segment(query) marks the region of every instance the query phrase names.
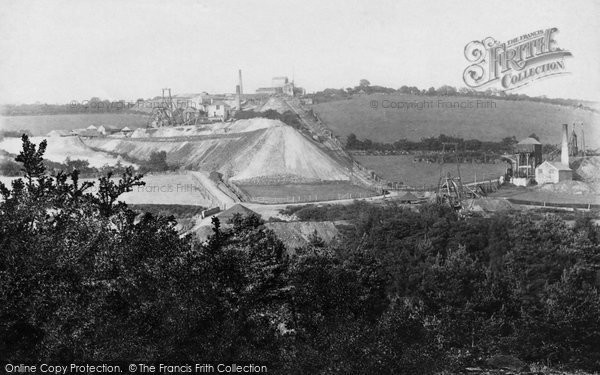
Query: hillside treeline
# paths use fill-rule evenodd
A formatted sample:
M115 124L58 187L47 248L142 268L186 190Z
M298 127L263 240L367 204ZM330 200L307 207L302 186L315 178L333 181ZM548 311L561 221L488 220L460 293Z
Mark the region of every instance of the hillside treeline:
M135 103L122 100L115 101L103 100L97 97L79 102L73 101L69 103L61 104L33 103L35 104L9 104L0 106L0 114L4 116L46 115L72 114L79 113L116 113L129 112L133 113L136 109L136 104L144 99L139 99Z
M518 142L515 136L503 138L500 142L488 141L482 141L474 139L465 140L464 138L449 136L442 134L436 137L431 137L423 138L418 141L412 141L405 139L401 139L391 143L375 142L369 139L359 140L355 134L352 133L348 135L345 147L350 150L366 150L389 151L440 151L445 150L449 152L460 151L482 151L496 153L512 152L514 147Z
M484 91L480 91L463 87L458 88L448 85L443 85L437 88L431 86L427 89L414 86L408 86L404 85L397 89L382 86L372 85L366 80L362 80L358 86L338 89L333 88L329 88L307 95L312 98L314 104L322 103L332 101L349 99L356 95L383 94L401 94L421 96L436 96L469 97L497 99L538 102L575 107L596 112L597 110L588 104L584 104L579 100L573 99L538 97L534 97L523 94L508 93L501 90L493 89L488 89Z
M25 170L24 179L0 190L0 359L12 361L51 361L55 363L98 360L268 362L270 374L430 374L443 370L453 371L479 364L496 353L511 354L527 361L597 370L600 364L600 232L587 216L579 216L572 228L554 215L536 219L521 215L459 220L453 211L443 206L424 205L416 212L391 205L379 206L359 203L335 209L313 207L296 211L298 217L314 218L332 215L349 220L350 227L341 240L329 246L315 235L308 246L291 252L257 216L235 217L228 229L214 218L212 236L204 243L178 235L173 218L138 213L117 201L120 194L143 182L128 169L119 182L106 178L98 180L98 194L88 194L89 184L79 184L77 172L46 177L43 162L45 144L33 145L24 137L24 148L17 158Z
M497 155L514 152L514 147L518 142L515 136L503 138L501 141L483 141L475 139L465 139L458 137L449 136L442 134L436 137L429 137L423 138L418 141L411 141L407 139L401 139L391 143L376 142L369 139L359 140L355 134L352 133L348 135L345 146L347 150L357 150L375 153L381 153L390 154L420 151L456 153L461 155L478 156L485 154L493 154ZM542 148L543 153L549 153L558 149L556 145L544 144ZM538 140L538 138L534 133L529 136Z

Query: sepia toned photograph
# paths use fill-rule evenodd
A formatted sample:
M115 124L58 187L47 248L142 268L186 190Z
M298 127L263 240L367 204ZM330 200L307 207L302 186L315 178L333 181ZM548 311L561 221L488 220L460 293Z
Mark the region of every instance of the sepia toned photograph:
M405 0L47 0L0 1L0 374L149 374L600 375L600 0L411 1Z

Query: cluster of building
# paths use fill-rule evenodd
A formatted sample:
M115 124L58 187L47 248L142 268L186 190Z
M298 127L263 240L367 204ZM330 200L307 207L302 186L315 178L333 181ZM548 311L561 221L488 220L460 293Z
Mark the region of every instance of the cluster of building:
M236 112L241 110L243 105L257 106L263 102L265 98L271 95L285 95L289 96L304 95L306 90L295 86L293 80L291 81L286 77L273 77L271 87L259 88L255 94L244 94L242 83L242 73L239 69L239 83L236 87L236 94L210 94L206 92L182 94L171 96L171 89L163 89L162 95L148 100L139 100L136 104L137 109L152 113L148 127L157 127L204 123L221 122L230 120ZM91 125L84 129L77 129L69 131L63 130L53 130L47 136L75 136L88 137L118 136L129 137L133 131L127 127L120 129L109 126L99 126Z
M301 96L305 95L305 90L300 87L296 87L293 80L289 81L288 77L281 76L279 77L272 77L271 87L266 87L258 88L256 91L257 94L261 94L274 95L280 94L290 96Z
M114 136L121 136L126 137L130 136L133 130L128 127L118 128L111 126L100 125L100 126L91 125L86 128L69 130L53 130L46 135L49 137L58 137L77 136L91 138L95 137Z
M166 103L164 97L157 97L138 104L146 109L151 111L157 108L162 108L166 106L173 107L180 109L185 112L193 113L202 112L207 121L227 121L231 116L233 109L237 109L238 105L236 96L232 94L211 94L204 92L199 93L179 94L172 97L172 103Z
M239 82L236 86L236 90L235 94L210 94L206 92L186 94L179 94L171 97L169 88L168 95L163 91L162 97L156 97L153 99L138 103L138 106L142 106L147 110L151 111L155 108L167 108L170 110L178 109L184 111L184 118L191 117L197 117L200 113L203 122L227 121L231 118L235 111L241 110L243 103L260 102L260 99L272 95L301 96L305 94L305 89L295 86L294 82L284 76L272 78L271 86L257 89L255 94L245 94L243 90L242 77L242 73L239 69Z
M512 184L519 186L526 186L534 182L538 184L555 183L572 180L573 176L573 172L569 165L569 156L577 153L576 147L577 141L573 142L573 138L569 141L567 124L563 124L562 131L562 137L560 161L543 160L542 155L542 144L537 140L533 138L526 138L520 141L516 146L516 151L513 156L504 158L511 164L507 171L507 177Z

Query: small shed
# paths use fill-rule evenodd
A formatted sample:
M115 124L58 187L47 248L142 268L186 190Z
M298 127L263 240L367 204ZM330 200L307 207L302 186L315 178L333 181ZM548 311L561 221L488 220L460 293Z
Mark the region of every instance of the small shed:
M408 203L408 204L416 202L420 199L412 193L411 192L407 192L400 196L396 199L402 203Z
M572 180L572 176L573 172L569 167L559 162L544 161L543 163L538 166L535 170L535 179L538 184L555 183Z
M90 130L86 129L84 130L79 132L77 135L81 137L91 138L96 137L102 137L100 136L104 135L96 130Z
M106 126L102 126L104 129L104 133L107 134L114 134L120 132L120 129L116 127L107 125Z

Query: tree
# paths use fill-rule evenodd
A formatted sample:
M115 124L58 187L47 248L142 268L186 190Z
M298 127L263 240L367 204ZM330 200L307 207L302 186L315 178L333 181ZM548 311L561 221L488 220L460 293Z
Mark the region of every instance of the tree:
M370 87L370 82L366 79L361 79L359 83L359 87L364 88L368 87L369 85Z
M515 136L511 136L513 137L507 137L503 138L501 142L503 146L506 150L508 150L512 149L512 147L518 143L518 142Z
M358 148L359 141L354 133L350 133L347 137L346 148L349 149L354 149Z
M453 87L448 85L443 85L437 90L437 94L439 95L454 96L458 93L457 92L456 88Z
M43 140L38 147L29 141L29 137L23 133L22 137L23 149L15 159L15 161L23 163L23 167L22 170L24 173L29 185L32 186L33 179L41 177L45 171L45 167L43 163L43 155L45 152L47 145L46 140Z
M403 94L407 94L412 93L409 91L411 91L409 87L405 85L401 86L398 90L399 92Z
M153 171L160 172L169 170L169 166L167 163L167 155L166 151L153 151L150 155L148 162L144 164L144 169L148 171Z

